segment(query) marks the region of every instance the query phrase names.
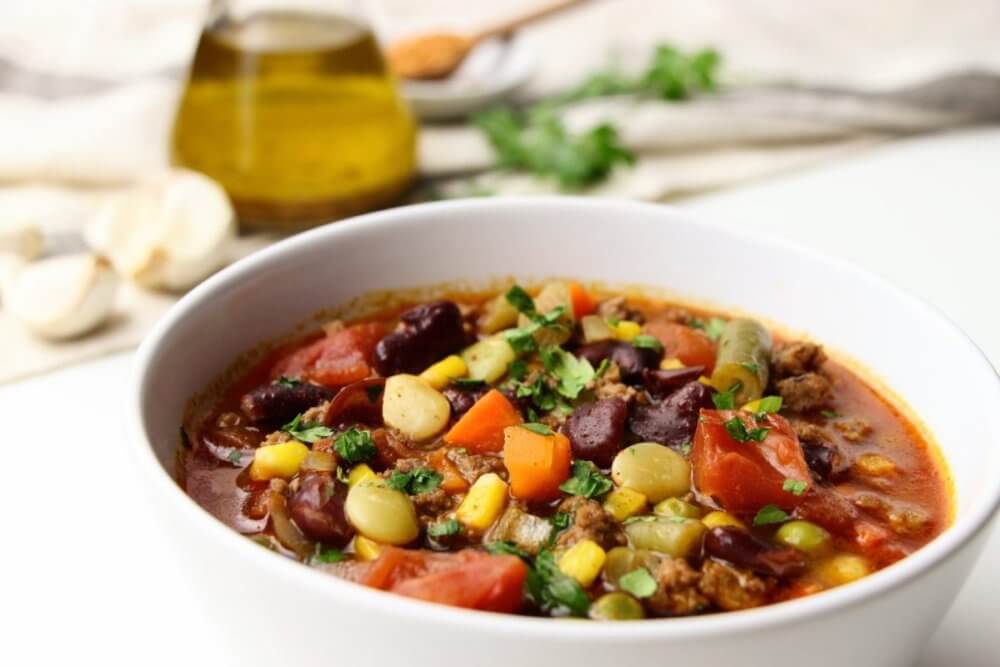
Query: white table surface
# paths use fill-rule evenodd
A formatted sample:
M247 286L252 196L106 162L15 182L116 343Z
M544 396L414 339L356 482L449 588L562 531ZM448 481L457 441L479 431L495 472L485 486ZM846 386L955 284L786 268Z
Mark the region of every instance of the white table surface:
M191 586L157 528L146 521L149 510L125 454L119 409L130 368L130 355L122 354L17 384L0 387L0 412L4 423L0 462L4 538L0 566L0 665L91 664L96 658L106 665L232 664L210 620L193 600ZM840 163L688 202L684 207L725 223L792 239L850 259L923 296L959 323L1000 367L1000 319L995 291L1000 284L1000 129L964 132L894 144ZM995 629L1000 606L999 531L994 531L987 551L918 664L974 667L999 664L1000 634ZM261 639L256 631L247 640Z

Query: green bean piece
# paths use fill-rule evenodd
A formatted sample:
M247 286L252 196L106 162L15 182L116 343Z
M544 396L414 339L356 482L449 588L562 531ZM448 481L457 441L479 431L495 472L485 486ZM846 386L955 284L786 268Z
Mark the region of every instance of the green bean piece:
M736 408L761 397L767 386L772 342L769 332L758 322L752 319L740 318L731 320L727 323L720 337L716 364L711 379L712 385L719 391L734 391Z
M603 595L592 603L589 614L591 619L606 621L637 620L645 617L643 606L638 600L623 592L614 592Z

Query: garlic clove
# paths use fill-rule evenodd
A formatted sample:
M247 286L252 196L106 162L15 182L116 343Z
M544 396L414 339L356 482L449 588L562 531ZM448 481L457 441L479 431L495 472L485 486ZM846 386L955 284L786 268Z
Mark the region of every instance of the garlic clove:
M227 262L229 247L236 235L235 213L223 189L214 181L198 173L184 170L172 170L164 175L108 202L86 228L85 237L94 249L108 256L121 274L146 287L157 289L183 290L195 285Z
M50 257L27 265L15 273L4 292L5 307L36 336L53 339L71 338L86 333L103 323L111 314L119 281L109 262L88 252Z
M25 260L32 260L41 254L44 242L43 232L38 225L24 220L5 220L0 222L0 253L15 255Z

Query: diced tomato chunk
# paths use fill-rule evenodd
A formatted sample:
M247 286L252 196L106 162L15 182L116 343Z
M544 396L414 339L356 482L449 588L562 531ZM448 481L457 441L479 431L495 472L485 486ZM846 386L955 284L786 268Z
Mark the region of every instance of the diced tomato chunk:
M717 353L716 344L700 331L688 326L679 323L667 321L653 321L645 324L644 328L646 332L660 340L664 347L664 358L677 358L686 366L704 366L706 375L710 375L714 368Z
M271 371L271 378L283 376L294 377L332 387L339 387L366 378L371 372L372 356L376 345L386 332L381 323L365 323L351 326L324 336L318 340L294 351L277 361Z
M712 497L727 511L741 513L753 513L769 503L787 509L795 508L803 499L805 493L812 486L811 477L795 432L785 419L772 413L759 420L749 412L730 410L702 410L695 435L691 459L695 484L701 493ZM727 428L726 421L740 419L746 432L753 433L755 429L768 429L761 443L749 438L744 442L737 441ZM805 483L804 493L797 495L783 489L787 479Z
M523 588L527 572L525 564L515 556L492 555L470 549L452 553L437 553L384 546L381 556L371 563L367 574L360 578L361 583L417 599L471 609L508 613L514 613L521 608L523 597Z

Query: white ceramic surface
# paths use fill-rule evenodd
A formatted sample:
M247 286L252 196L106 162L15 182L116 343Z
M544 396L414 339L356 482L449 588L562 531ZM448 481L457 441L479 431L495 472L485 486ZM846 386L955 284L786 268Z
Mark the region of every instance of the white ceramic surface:
M410 663L444 665L628 664L632 667L670 663L768 665L796 656L813 666L853 664L904 665L911 663L947 608L984 542L983 524L995 512L1000 492L1000 425L985 417L1000 407L1000 383L990 365L962 333L928 306L865 272L790 245L690 221L665 206L561 198L462 201L394 209L315 230L268 249L225 270L186 296L149 336L138 353L133 402L138 466L213 616L247 658L302 665ZM746 310L804 331L861 361L908 401L940 441L957 484L956 524L918 553L858 583L809 598L755 610L697 618L604 624L491 615L420 603L336 580L263 550L217 522L185 496L171 479L177 428L185 400L225 367L233 353L277 334L322 306L337 304L365 291L511 274L523 277L553 275L667 287L684 295Z

